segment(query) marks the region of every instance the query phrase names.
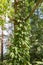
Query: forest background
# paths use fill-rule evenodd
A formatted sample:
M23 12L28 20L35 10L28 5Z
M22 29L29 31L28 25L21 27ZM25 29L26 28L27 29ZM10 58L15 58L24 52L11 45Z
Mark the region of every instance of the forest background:
M0 52L1 50L0 55L1 55L0 58L1 56L0 61L0 65L43 65L43 0L0 0L0 29L1 27L0 33L1 31L0 40L0 50L1 48ZM7 49L5 53L4 53L3 49L4 50L4 44L6 48L5 49ZM4 37L6 39L7 37L7 41L5 43ZM5 29L8 33L7 35L6 31L4 34Z

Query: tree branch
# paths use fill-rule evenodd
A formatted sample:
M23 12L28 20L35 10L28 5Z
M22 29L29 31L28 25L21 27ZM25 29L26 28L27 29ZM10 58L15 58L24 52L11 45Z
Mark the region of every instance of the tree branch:
M20 17L20 20L27 21L27 19L29 19L37 8L38 8L39 4L43 1L42 0L38 0L38 1L31 12L29 13L31 14L26 15L28 16L23 19ZM10 17L8 18L12 21L16 21L16 22L18 21L14 18L10 18Z
M24 21L28 21L26 20L29 19L37 8L38 8L39 4L43 1L42 0L38 0L38 1L31 12L28 16L24 18Z

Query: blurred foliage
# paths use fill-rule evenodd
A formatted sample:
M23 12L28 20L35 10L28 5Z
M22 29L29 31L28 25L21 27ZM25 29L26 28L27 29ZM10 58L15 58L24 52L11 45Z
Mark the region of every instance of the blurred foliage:
M41 64L40 63L43 62L43 22L43 18L40 18L41 15L39 15L40 11L43 12L40 10L39 12L40 6L39 9L36 10L36 13L38 14L34 14L31 18L31 31L30 40L31 44L30 49L30 58L31 56L30 62L33 63L33 64L34 65L35 65L34 62L35 63L36 60L38 62L39 60L39 64L37 63L36 65L39 65L43 65L43 63Z
M43 5L42 7L43 3L42 5L40 3L41 7L41 10L40 11L36 10L36 14L35 11L33 15L31 15L31 17L25 22L24 20L25 16L26 18L28 14L31 14L31 12L33 9L33 8L37 2L38 1L40 0L22 0L24 1L20 0L14 0L14 2L11 1L13 0L0 0L0 25L4 25L6 21L5 16L6 18L6 13L8 17L9 17L10 21L14 23L14 29L12 34L14 35L12 36L10 36L10 42L11 44L9 48L8 49L8 53L7 51L8 56L7 54L6 57L10 58L4 61L3 60L3 65L5 62L5 65L6 65L7 62L8 64L9 65L36 65L34 64L38 65L39 64L40 65L40 62L43 62L43 19L40 18L39 12L41 11L43 14ZM18 2L15 2L16 1ZM10 19L11 18L13 19ZM16 20L13 20L14 19Z

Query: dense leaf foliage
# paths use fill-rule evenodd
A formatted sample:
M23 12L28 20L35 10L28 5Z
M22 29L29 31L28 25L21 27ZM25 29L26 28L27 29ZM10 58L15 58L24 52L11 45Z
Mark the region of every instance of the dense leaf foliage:
M36 65L39 63L37 62L36 61L43 61L43 15L41 18L39 14L41 13L39 12L43 13L43 2L41 6L41 4L42 0L22 0L24 1L20 0L13 0L15 1L11 0L0 0L0 26L2 26L3 27L6 22L6 15L9 19L9 21L7 21L12 23L13 21L13 28L14 26L13 33L11 34L14 34L9 37L11 37L10 40L11 45L8 47L8 53L6 54L9 54L5 57L7 57L7 60L3 61L6 62L9 64L7 65L35 65L35 62L36 62ZM39 5L40 6L39 9L35 9L38 8ZM41 9L40 10L40 11L37 10ZM8 59L9 57L9 61Z

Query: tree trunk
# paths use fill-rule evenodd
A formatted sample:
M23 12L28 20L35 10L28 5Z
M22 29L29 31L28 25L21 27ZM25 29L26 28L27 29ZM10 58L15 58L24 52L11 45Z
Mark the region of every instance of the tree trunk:
M3 23L2 25L2 35L1 46L1 61L3 64Z

